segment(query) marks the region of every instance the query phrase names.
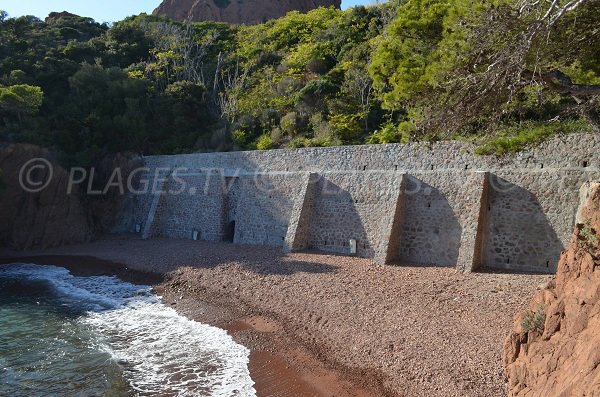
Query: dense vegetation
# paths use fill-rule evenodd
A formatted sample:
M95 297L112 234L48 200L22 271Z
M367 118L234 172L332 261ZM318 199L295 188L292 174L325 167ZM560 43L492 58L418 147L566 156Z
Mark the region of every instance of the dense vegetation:
M481 153L514 151L552 134L598 128L600 69L600 8L598 0L560 1L549 3L506 0L392 0L386 3L346 10L317 9L305 15L293 12L282 18L253 26L233 26L213 22L183 23L143 14L110 26L69 14L52 14L45 22L33 17L10 18L0 11L0 140L30 142L53 148L69 163L90 164L107 153L128 150L146 154L394 142L454 138L482 140Z

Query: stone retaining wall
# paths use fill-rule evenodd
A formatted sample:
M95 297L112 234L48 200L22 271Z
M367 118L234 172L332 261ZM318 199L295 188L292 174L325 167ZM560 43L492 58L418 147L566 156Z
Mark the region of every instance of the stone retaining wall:
M554 139L542 145L515 155L499 157L473 155L473 145L460 142L450 142L377 145L145 157L147 172L139 176L160 191L132 195L120 230L141 230L145 237L162 236L177 238L192 238L195 230L199 238L207 240L230 240L240 244L280 245L288 251L312 249L341 254L350 254L351 239L356 241L356 255L371 258L381 263L391 262L429 265L456 266L459 270L470 271L482 266L504 269L547 272L553 272L560 252L568 241L574 224L579 188L583 182L600 178L600 136L596 134L577 134Z

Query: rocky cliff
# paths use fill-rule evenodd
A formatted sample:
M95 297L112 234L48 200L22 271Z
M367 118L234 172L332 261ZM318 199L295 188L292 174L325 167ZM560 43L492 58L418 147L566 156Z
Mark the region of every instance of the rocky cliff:
M54 160L51 153L47 150L34 145L24 144L1 144L0 152L0 246L18 250L46 248L89 241L95 236L111 231L123 222L119 217L125 204L126 183L129 173L141 164L132 154L120 154L108 155L93 167L93 174L88 170L86 180L81 181L78 173L71 179L81 183L69 183L71 173ZM118 169L123 190L119 186L106 187L109 181L116 181L114 171ZM125 232L130 230L122 227L120 231ZM94 191L88 195L86 190Z
M290 11L296 10L302 12L307 12L315 8L332 6L339 8L342 0L164 0L160 6L154 10L154 15L163 15L177 20L210 21L216 21L240 24L251 24L260 23L283 16Z
M71 194L68 194L68 172L54 161L48 151L33 145L19 144L0 147L0 167L5 187L0 193L0 246L6 246L15 249L43 248L87 241L93 236L86 212L80 200L79 187L74 186ZM48 181L48 185L38 192L24 190L20 181L32 182L26 187L31 190L38 190Z
M517 316L513 330L505 342L504 363L509 382L509 397L595 397L600 396L600 250L599 245L600 233L600 183L587 183L581 189L582 204L577 217L577 226L567 250L562 254L555 279L536 294L531 303L528 311Z

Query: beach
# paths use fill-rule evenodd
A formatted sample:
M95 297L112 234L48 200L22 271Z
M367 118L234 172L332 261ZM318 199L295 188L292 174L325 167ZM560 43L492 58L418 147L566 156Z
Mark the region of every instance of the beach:
M501 360L503 341L513 324L513 316L522 311L537 288L549 280L549 276L541 275L487 272L464 274L447 267L404 265L377 265L369 259L311 253L283 254L280 248L168 239L142 240L135 236L109 236L92 243L28 252L0 251L0 263L25 262L65 266L78 275L114 274L127 281L152 285L156 293L180 313L198 321L226 329L237 342L251 349L250 370L258 396L350 396L365 397L390 396L499 397L506 395L506 382Z

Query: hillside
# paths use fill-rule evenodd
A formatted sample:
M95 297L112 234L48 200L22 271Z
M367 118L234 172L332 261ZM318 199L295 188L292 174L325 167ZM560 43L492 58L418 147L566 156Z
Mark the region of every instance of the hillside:
M233 25L217 22L179 22L168 18L141 14L110 26L67 13L54 14L44 22L34 17L11 18L2 11L0 20L0 141L33 143L54 150L65 163L90 165L109 153L120 151L155 154L421 141L455 138L478 141L480 154L514 152L554 135L598 129L600 80L600 9L598 0L583 0L570 7L502 0L493 4L462 0L410 0L349 9L317 8L305 14L294 11L281 18L254 25Z
M260 23L283 16L290 11L298 11L304 13L319 7L331 7L340 8L341 0L243 0L239 1L221 0L165 0L154 10L153 15L166 16L176 20L209 21L227 22L237 24L253 24Z

